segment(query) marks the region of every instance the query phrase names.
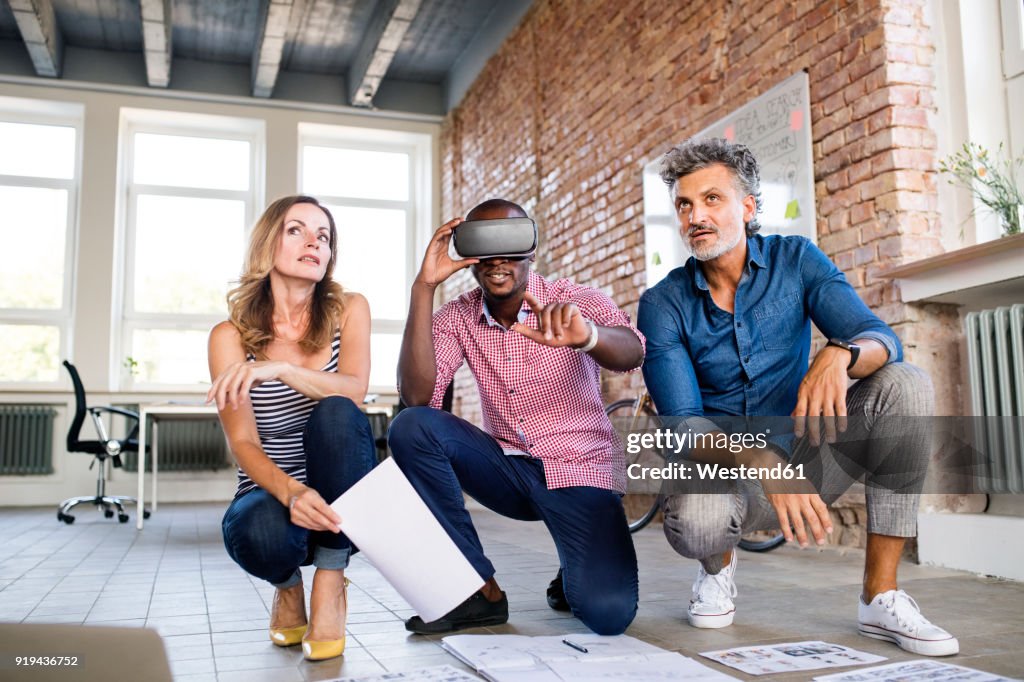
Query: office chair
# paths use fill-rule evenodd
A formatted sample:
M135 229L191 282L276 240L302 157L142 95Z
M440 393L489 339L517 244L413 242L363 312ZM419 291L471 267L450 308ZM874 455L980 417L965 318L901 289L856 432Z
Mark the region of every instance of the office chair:
M136 412L111 406L87 406L84 387L75 366L66 360L62 363L67 369L72 379L76 401L75 414L68 432L66 444L68 451L90 454L95 458L90 467L98 463L96 494L92 496L79 496L66 499L58 506L57 519L71 525L76 518L69 513L73 507L83 503L89 503L103 508L105 518L112 518L116 509L119 522L126 523L129 519L124 504L137 504L135 497L106 495L105 490L107 463L108 458L115 467L122 467L121 452L138 452L137 436L139 416ZM121 415L135 421L133 428L126 438L118 439L108 437L105 425L101 417L103 412ZM91 418L100 440L78 440L87 411ZM144 518L149 518L150 512L144 509Z

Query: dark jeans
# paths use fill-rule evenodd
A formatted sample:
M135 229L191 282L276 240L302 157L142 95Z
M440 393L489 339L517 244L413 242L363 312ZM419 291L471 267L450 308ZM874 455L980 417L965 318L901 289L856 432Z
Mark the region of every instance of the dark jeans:
M281 588L291 587L301 581L300 566L312 564L326 569L341 569L347 566L350 555L357 550L343 533L307 530L291 523L289 509L263 489L257 488L232 501L223 518L222 527L225 545L229 556L246 571ZM373 435L367 418L349 398L334 396L321 400L310 415L304 433L307 485L317 491L328 503L332 502L373 468L377 462Z
M463 490L486 507L502 515L523 521L543 521L554 539L562 568L565 593L575 615L594 632L605 635L621 634L635 617L638 598L637 560L619 494L587 485L548 490L541 461L528 456L507 456L493 437L460 418L436 409L417 407L403 410L390 427L389 442L395 460L428 507L483 579L490 579L496 570L486 556L464 503Z

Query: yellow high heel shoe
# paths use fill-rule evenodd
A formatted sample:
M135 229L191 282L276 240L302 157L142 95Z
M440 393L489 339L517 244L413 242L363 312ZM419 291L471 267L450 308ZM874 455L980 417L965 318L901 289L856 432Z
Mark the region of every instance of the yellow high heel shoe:
M269 636L272 643L277 646L282 647L288 647L296 645L300 643L308 628L308 624L288 627L274 627L272 624L269 628ZM274 596L273 613L276 614L281 589ZM303 605L304 607L304 593L302 593ZM302 590L301 582L297 587ZM270 620L273 622L273 614Z
M303 653L306 660L315 661L325 660L337 657L342 655L344 651L346 642L344 630L346 623L342 622L342 634L341 639L316 641L307 639L304 634L301 638ZM344 583L342 599L345 609L347 621L347 589L350 581L346 576Z

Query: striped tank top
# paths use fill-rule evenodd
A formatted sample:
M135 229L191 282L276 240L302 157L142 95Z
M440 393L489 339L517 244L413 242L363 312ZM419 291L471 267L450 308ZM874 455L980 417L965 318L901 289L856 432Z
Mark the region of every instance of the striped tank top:
M261 444L268 457L287 475L303 483L306 479L305 455L303 445L303 432L309 417L317 402L278 380L263 382L250 390L250 398ZM337 373L340 342L340 330L336 330L331 346L332 352L330 359L321 371ZM238 485L235 498L257 488L256 484L239 467L238 472ZM254 361L255 357L249 353L246 360Z

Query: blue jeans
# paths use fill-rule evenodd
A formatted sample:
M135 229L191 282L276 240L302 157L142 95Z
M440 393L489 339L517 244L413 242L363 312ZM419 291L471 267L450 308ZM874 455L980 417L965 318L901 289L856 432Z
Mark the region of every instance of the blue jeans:
M612 491L586 486L547 489L541 460L525 456L507 456L493 437L468 422L443 411L421 406L402 410L391 426L388 440L396 462L442 526L484 580L491 578L496 571L484 552L464 502L463 490L483 505L504 516L525 521L544 521L556 545L563 574L564 591L574 614L594 632L604 635L621 634L636 616L638 596L637 560L619 494Z
M265 490L257 488L231 501L222 521L224 542L229 556L247 572L280 588L292 587L302 581L299 566L313 564L320 568L344 569L356 548L344 534L309 530L291 523L289 509ZM321 400L311 414L304 431L307 485L317 491L329 504L373 468L377 462L374 438L367 418L349 398L334 396Z

